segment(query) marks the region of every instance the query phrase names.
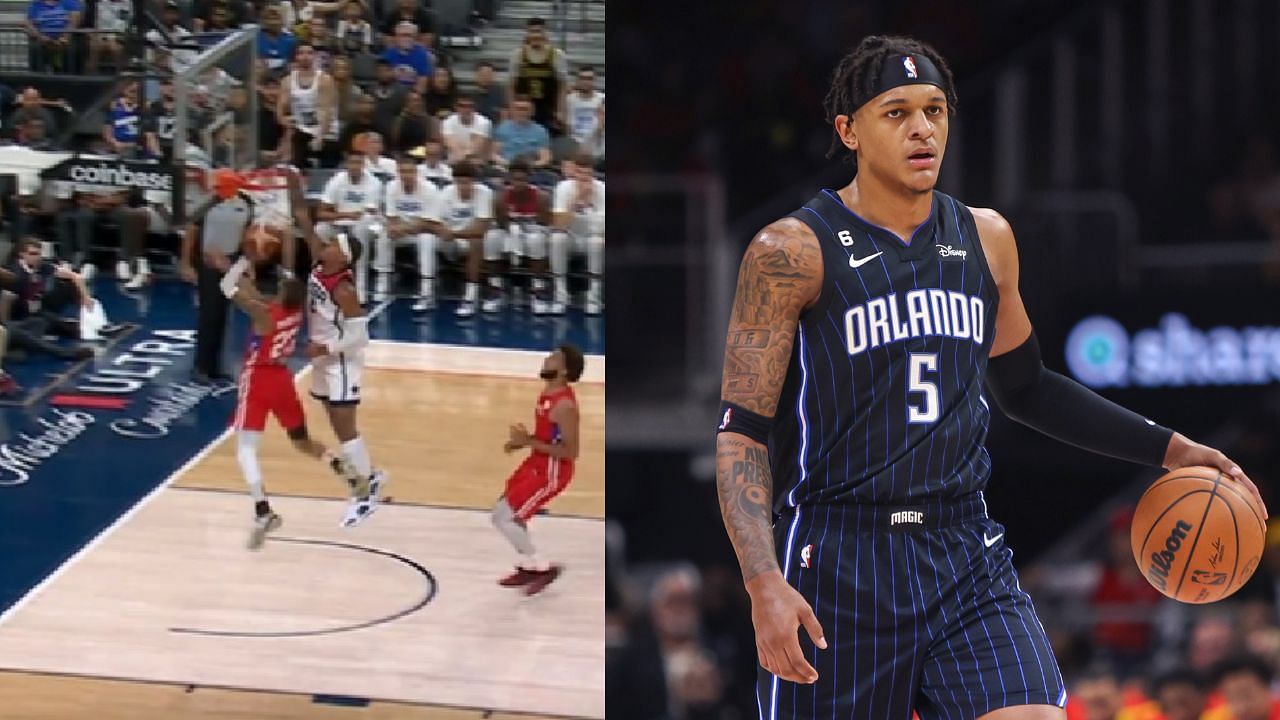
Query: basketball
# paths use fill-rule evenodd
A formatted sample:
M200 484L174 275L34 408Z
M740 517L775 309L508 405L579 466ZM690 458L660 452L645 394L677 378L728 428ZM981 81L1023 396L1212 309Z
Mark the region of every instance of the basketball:
M1253 499L1217 469L1206 467L1187 467L1170 472L1151 485L1138 502L1131 530L1131 542L1135 560L1147 580L1164 595L1182 602L1195 604L1215 602L1233 594L1253 575L1262 555L1266 529L1262 514Z
M255 226L246 232L241 249L243 254L256 264L264 264L275 260L279 258L282 244L281 239L267 228L263 226Z

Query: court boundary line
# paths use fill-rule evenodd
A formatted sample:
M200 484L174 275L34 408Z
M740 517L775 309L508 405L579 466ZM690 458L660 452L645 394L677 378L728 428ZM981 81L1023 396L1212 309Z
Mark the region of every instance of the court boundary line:
M393 494L391 501L379 503L389 507L401 506L415 508L486 513L491 512L492 507L484 507L403 501L396 499ZM603 523L608 519L603 516L597 516L572 513L548 512L536 514L535 518L574 520ZM208 492L230 494L244 494L246 490L220 487L175 485L170 489L182 491ZM284 493L274 492L269 495L273 498L284 498L338 502L347 502L345 498L295 493Z
M118 529L158 496L164 490L172 486L175 480L186 474L194 465L209 455L232 434L233 428L227 427L155 487L63 562L0 614L0 627L33 600L64 573L80 561ZM382 313L395 300L386 300L374 308L367 316L371 319ZM308 362L292 376L295 384L311 370L312 364Z
M370 369L401 371L416 371L455 375L474 375L519 379L528 377L536 379L535 367L550 350L536 350L389 340L373 340L365 354L366 367ZM606 355L584 354L586 365L584 377L576 383L603 386L606 381ZM485 358L476 363L490 365L484 370L472 370L468 358ZM516 365L516 361L527 361L528 365ZM423 366L428 362L432 363L431 367Z
M81 673L10 669L0 668L0 674L19 675L36 675L46 677L58 677L172 687L186 688L188 693L200 689L295 697L314 698L318 693L243 687L231 685L193 683L180 681L155 680L114 675L93 675ZM587 715L559 715L528 710L511 710L499 708L442 703L417 703L410 701L362 696L367 702L428 709L433 708L443 708L492 714L499 713L518 716L552 718L559 720L600 720L596 717Z

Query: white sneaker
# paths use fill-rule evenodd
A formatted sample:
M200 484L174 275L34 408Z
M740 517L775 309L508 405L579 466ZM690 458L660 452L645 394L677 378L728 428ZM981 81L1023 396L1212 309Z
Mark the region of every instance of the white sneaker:
M494 313L499 312L503 307L504 303L504 299L501 295L485 299L482 303L482 311L485 313Z
M476 311L476 305L475 301L465 300L460 303L456 311L456 315L459 317L465 318L473 316Z
M260 549L264 542L267 534L281 527L282 523L282 518L277 514L272 512L267 515L257 517L252 527L247 545L248 549L252 550L256 550Z
M535 298L531 303L531 309L534 315L543 315L549 313L550 303L547 301Z
M554 315L561 315L565 314L566 306L564 302L556 300L558 301L549 302L547 308L547 313Z
M120 281L128 281L132 276L132 271L129 263L125 260L118 260L116 267L116 279Z
M386 473L381 470L375 470L368 482L368 496L351 498L341 523L342 527L350 528L360 524L374 512L379 504L381 496L381 489L387 478Z
M423 312L433 310L435 307L435 301L433 296L429 295L425 295L419 297L412 307L412 310L416 312Z
M149 282L150 278L149 273L144 273L140 272L132 277L132 279L124 286L126 290L137 290L141 289Z
M585 312L589 315L599 315L602 311L602 305L599 301L593 300L588 300L585 306Z
M85 263L80 266L79 273L86 284L90 283L96 275L96 267L91 263Z
M375 285L374 298L375 302L381 302L387 299L389 294L390 280L388 273L377 272L375 280Z

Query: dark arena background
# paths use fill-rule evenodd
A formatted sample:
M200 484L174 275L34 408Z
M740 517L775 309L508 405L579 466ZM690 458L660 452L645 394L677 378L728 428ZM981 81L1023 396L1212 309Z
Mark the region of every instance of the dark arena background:
M1050 368L1234 458L1257 483L1276 514L1280 474L1280 163L1275 78L1280 68L1280 6L1257 0L1016 1L806 2L747 0L736 3L637 3L618 6L610 32L615 114L622 126L611 160L611 354L618 377L608 399L608 717L623 719L756 717L756 659L749 605L716 502L714 454L723 342L738 264L753 233L796 208L821 187L842 187L853 174L849 163L824 159L832 134L821 109L833 67L866 34L909 34L934 45L954 68L960 98L938 187L969 205L996 208L1009 219L1019 240L1022 292ZM1188 668L1205 684L1205 718L1279 718L1269 678L1258 678L1254 697L1223 696L1212 671L1221 659L1247 652L1273 673L1280 658L1280 613L1276 601L1280 532L1273 518L1267 553L1254 579L1229 601L1199 607L1163 600L1138 573L1129 546L1129 510L1159 471L1094 456L1040 435L995 413L987 442L995 469L986 494L991 515L1005 526L1023 588L1031 594L1068 682L1070 718L1163 718L1150 680L1165 671Z

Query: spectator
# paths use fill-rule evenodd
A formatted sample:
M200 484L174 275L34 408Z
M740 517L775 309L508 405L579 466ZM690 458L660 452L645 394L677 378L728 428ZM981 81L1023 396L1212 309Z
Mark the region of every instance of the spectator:
M105 143L112 154L127 158L136 158L141 141L141 118L138 95L138 84L136 80L126 80L123 85L120 94L110 105L108 109L107 122L103 124L102 135Z
M166 0L161 17L161 28L148 31L146 37L150 44L156 46L149 52L151 61L163 66L166 62L175 75L181 75L194 63L199 54L197 50L189 49L172 49L166 37L179 44L194 43L193 33L181 24L181 9L176 0Z
M29 59L31 69L35 71L68 71L72 69L69 30L79 27L83 9L79 0L31 0L28 6L24 29L31 40Z
M354 81L352 74L351 60L347 56L337 55L332 58L330 65L330 72L332 76L336 97L339 126L344 128L352 119L354 114L356 102L364 93Z
M210 10L209 20L204 24L203 32L228 32L237 27L234 23L230 10L226 5L220 4L214 4Z
M603 156L602 142L597 154L597 133L602 125L602 116L601 109L604 103L604 94L595 90L595 70L589 66L583 66L579 71L574 91L568 95L565 102L569 125L569 134L577 144L580 150L588 150L597 158Z
M1241 641L1231 620L1226 615L1212 614L1201 617L1192 628L1187 655L1188 662L1193 670L1206 673L1212 670L1214 665L1241 649Z
M173 142L176 123L176 106L173 79L165 78L160 81L160 98L152 102L143 124L144 138L147 154L171 163L173 155Z
M388 47L393 46L397 40L401 24L408 23L413 26L413 32L418 43L425 47L433 46L434 26L432 15L426 7L426 3L418 0L399 0L396 9L385 17L382 24L383 42ZM429 70L425 75L430 76Z
M1260 657L1249 655L1237 655L1225 659L1216 666L1215 673L1218 689L1222 694L1231 713L1231 720L1280 720L1280 703L1273 698L1271 691L1273 671L1269 664Z
M300 35L306 33L312 28L311 21L317 19L328 22L327 16L338 12L342 7L342 2L319 2L315 0L286 0L278 4L281 11L285 27Z
M20 130L23 145L33 150L46 151L54 151L62 149L49 135L44 120L38 117L32 117Z
M423 95L427 114L437 119L442 119L452 113L457 95L456 85L451 71L447 67L435 67L427 92Z
M565 178L556 185L553 195L552 224L549 252L550 266L554 281L554 300L549 310L556 314L562 313L569 300L566 276L569 253L585 254L590 277L585 312L590 315L600 314L603 308L602 280L604 272L605 218L605 183L593 176L589 157L579 157L565 162Z
M261 27L258 33L258 50L259 56L266 59L268 69L282 69L294 56L297 43L296 37L291 33L284 30L284 26L280 10L275 6L267 6L261 14Z
M480 161L491 157L492 123L488 118L476 112L474 99L467 95L460 95L456 101L454 114L447 116L441 124L442 139L447 150L448 162L453 163L465 159Z
M671 716L687 720L715 720L733 718L727 708L723 708L724 681L712 655L699 647L674 651L667 660L668 674L668 684L671 701Z
M281 124L277 111L280 93L280 79L274 74L267 74L258 85L259 96L257 128L258 136L258 146L264 163L269 164L281 162L288 156L289 148L283 145L286 133L285 126Z
M1151 683L1151 691L1163 716L1162 720L1202 720L1208 701L1208 696L1204 681L1201 676L1190 669L1185 667L1173 669L1157 676Z
M47 340L45 336L51 334L64 338L79 339L80 329L77 322L61 317L59 313L75 304L85 307L92 307L94 302L81 277L65 266L56 266L42 258L40 240L33 238L26 238L20 242L16 259L4 274L18 297L10 308L10 315L5 322L9 339L13 346L33 351L40 351L64 359L83 359L94 356L93 349L83 346L66 346Z
M304 42L298 45L294 61L294 69L285 79L281 87L277 113L281 124L290 129L290 161L299 168L306 168L313 158L326 167L336 166L341 139L336 92L333 78L315 66L315 53L309 42Z
M563 51L551 45L546 30L546 21L541 18L533 18L528 21L525 41L512 55L509 64L508 91L511 97L523 95L533 103L533 120L558 134L564 126L564 100L569 85L567 60Z
M364 6L357 0L349 0L345 6L343 19L338 22L335 38L340 51L351 56L373 53L373 32L372 25L366 20Z
M408 22L400 22L396 27L394 39L381 56L388 61L392 67L396 78L401 84L412 87L420 93L425 92L428 83L434 71L434 65L431 55L423 45L416 40L417 32L414 25Z
M1120 713L1124 705L1123 693L1116 675L1108 666L1094 666L1075 678L1070 684L1068 714L1074 720L1122 720Z
M437 187L443 187L453 181L453 168L449 163L445 162L443 146L440 140L432 138L426 141L420 149L423 160L418 167L419 177L425 181L434 183Z
M496 124L506 119L507 96L504 86L496 82L494 65L486 61L478 64L474 81L476 88L474 95L478 112L488 118Z
M340 52L337 46L337 41L333 38L325 19L321 17L312 17L308 24L307 38L316 54L317 66L323 70L331 72L333 59Z
M484 258L494 258L500 251L498 237L490 232L493 221L493 190L478 180L478 170L465 161L454 166L454 183L444 188L440 197L440 217L445 226L441 228L441 243L452 257L465 247L466 256L464 297L455 312L458 317L469 317L475 314L478 304L483 262ZM484 300L484 312L496 312L501 306L501 298L490 297Z
M398 152L405 152L410 149L422 146L428 139L437 137L435 120L427 115L421 94L411 91L406 99L404 109L393 123L389 134L392 147Z
M399 83L395 76L394 70L390 62L384 58L379 58L376 62L376 81L368 90L368 94L372 96L376 102L375 114L378 125L383 128L389 128L396 117L403 111L405 99L409 91L408 87Z
M11 126L20 127L25 125L30 118L37 117L44 121L46 129L52 129L58 127L55 117L47 107L57 107L67 112L73 111L70 105L66 100L50 100L42 98L39 90L33 87L28 87L22 91L19 97L19 106L12 114L10 120Z
M1108 539L1108 555L1101 577L1090 598L1091 605L1102 620L1095 625L1094 635L1095 647L1112 661L1123 667L1130 667L1145 659L1150 652L1152 630L1149 618L1163 597L1145 578L1134 561L1130 538L1133 510L1130 506L1114 513L1110 521ZM1106 620L1108 614L1122 616L1121 620Z
M232 28L237 28L249 21L253 14L252 6L242 0L196 0L193 9L192 25L196 32L204 32L210 30L216 10L220 9L224 13L225 25Z
M375 121L375 103L372 97L364 94L355 99L351 122L343 124L338 140L338 151L342 155L355 148L355 139L367 133L375 131L382 132L383 128Z
M96 75L101 64L106 64L118 70L123 69L124 57L123 34L127 29L132 18L133 0L96 0L94 12L94 27L98 32L90 36L90 51L87 71Z
M546 128L532 120L533 106L530 100L523 96L517 96L511 106L512 118L501 123L494 132L492 161L502 168L508 167L517 157L528 157L533 168L548 168L551 162L550 137Z

